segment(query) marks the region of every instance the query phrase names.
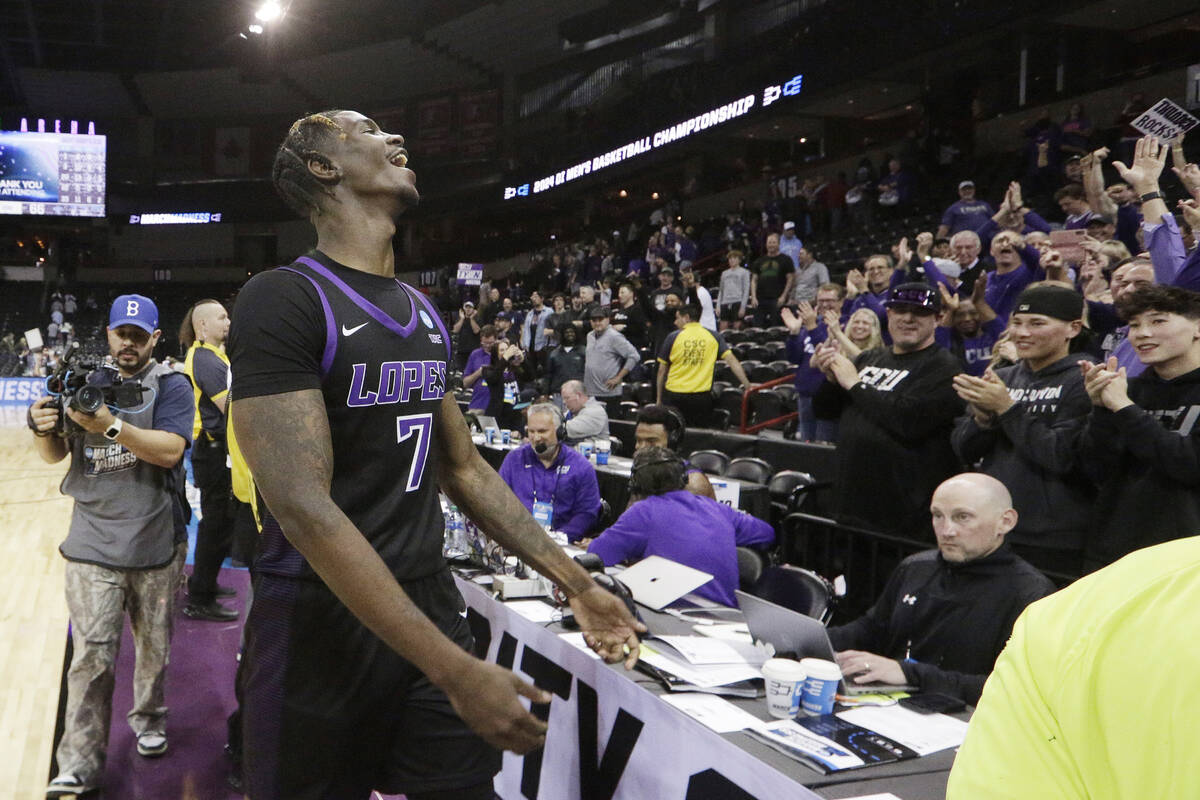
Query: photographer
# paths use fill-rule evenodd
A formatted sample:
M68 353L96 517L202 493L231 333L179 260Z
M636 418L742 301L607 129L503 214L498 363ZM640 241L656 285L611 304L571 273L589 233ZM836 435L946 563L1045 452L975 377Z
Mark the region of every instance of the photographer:
M115 663L124 621L124 609L128 609L136 650L132 709L128 716L140 756L157 757L166 752L164 678L168 658L174 595L186 551L182 499L182 457L190 441L194 409L193 395L186 379L150 357L161 335L154 301L139 295L123 295L113 303L106 332L118 376L104 367L89 374L86 389L102 389L105 401L93 414L77 410L82 390L70 390L57 397L42 397L30 407L28 418L38 453L48 464L72 458L61 491L75 499L70 528L60 550L66 561L65 585L74 652L68 675L63 735L55 753L60 772L47 788L47 797L80 794L95 788L103 770L108 739ZM115 386L127 391L135 381L144 387L139 404L111 411ZM63 420L56 403L66 406ZM66 437L54 435L56 430L69 432Z

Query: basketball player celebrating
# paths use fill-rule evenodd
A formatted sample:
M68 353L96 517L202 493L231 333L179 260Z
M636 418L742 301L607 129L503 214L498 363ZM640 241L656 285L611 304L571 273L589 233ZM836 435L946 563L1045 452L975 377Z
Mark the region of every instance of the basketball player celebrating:
M490 800L502 748L524 754L543 745L546 726L519 702L549 703L552 697L502 668L473 657L464 604L442 559L443 521L438 499L439 487L491 537L557 583L568 597L589 645L607 660L635 663L639 623L550 540L495 472L478 454L445 379L451 339L429 300L394 277L394 220L419 199L402 140L355 111L328 111L297 120L277 152L272 178L283 199L317 227L317 249L290 266L259 274L242 289L228 347L232 362L233 425L266 507L243 668L245 785L252 800L275 798L367 798L373 789L405 794L412 800Z

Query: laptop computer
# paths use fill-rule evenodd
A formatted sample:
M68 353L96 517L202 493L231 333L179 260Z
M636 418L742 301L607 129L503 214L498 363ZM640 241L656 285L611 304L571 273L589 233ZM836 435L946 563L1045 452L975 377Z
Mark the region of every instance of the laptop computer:
M771 644L778 655L793 655L796 659L813 657L836 662L834 650L825 627L820 621L738 589L735 593L753 640ZM917 691L917 687L879 683L859 684L849 683L843 679L839 685L839 693L847 696L885 692Z
M500 428L497 421L494 417L485 415L476 415L476 420L477 418L481 430L486 431L489 427L499 430Z
M710 574L659 556L648 556L632 566L625 569L615 576L628 587L635 601L656 610L660 610L681 597L708 582L714 577Z

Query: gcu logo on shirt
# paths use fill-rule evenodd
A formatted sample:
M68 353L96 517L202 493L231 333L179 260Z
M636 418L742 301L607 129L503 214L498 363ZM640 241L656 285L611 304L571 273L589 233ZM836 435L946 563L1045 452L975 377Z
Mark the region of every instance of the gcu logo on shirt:
M859 374L859 380L866 385L871 386L879 391L891 391L910 374L910 370L898 370L884 367L868 366L862 369Z
M352 381L347 400L347 406L354 407L407 403L413 391L420 388L420 401L436 400L443 397L445 392L446 364L442 361L399 361L382 363L377 381L372 389L365 389L367 364L359 363L353 365Z

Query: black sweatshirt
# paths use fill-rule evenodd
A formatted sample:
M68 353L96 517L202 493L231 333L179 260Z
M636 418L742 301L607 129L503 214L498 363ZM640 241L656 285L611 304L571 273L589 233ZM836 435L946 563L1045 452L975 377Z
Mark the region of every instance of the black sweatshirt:
M826 380L814 397L814 411L819 418L835 418L841 410L834 489L834 515L841 522L929 541L929 503L936 485L957 472L957 460L950 446L950 432L964 405L953 389L952 377L963 370L957 359L943 348L933 345L914 353L895 354L886 346L863 352L854 360L861 380L848 391Z
M951 441L962 462L1000 480L1009 489L1019 516L1016 528L1006 538L1015 544L1080 552L1094 493L1091 482L1081 473L1079 453L1081 437L1092 406L1086 392L1076 355L1070 355L1034 373L1025 362L995 371L1008 387L1016 405L997 417L991 428L979 428L970 411L958 422Z
M909 557L898 566L872 609L850 624L830 628L828 633L834 650L861 649L900 661L907 682L925 691L948 694L975 705L995 661L1007 642L1016 619L1027 605L1054 592L1054 586L1046 577L1003 545L991 554L960 565L945 561L938 550L927 550Z
M1083 466L1100 486L1091 533L1085 545L1085 564L1090 568L1101 567L1136 549L1179 538L1200 534L1200 368L1167 382L1150 369L1129 381L1129 397L1135 404L1115 413L1101 407L1093 408L1082 442Z

